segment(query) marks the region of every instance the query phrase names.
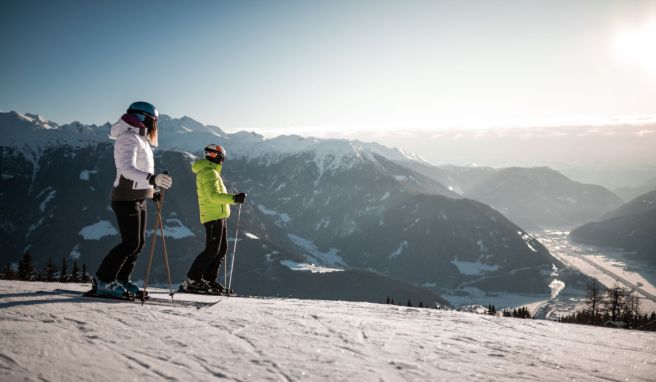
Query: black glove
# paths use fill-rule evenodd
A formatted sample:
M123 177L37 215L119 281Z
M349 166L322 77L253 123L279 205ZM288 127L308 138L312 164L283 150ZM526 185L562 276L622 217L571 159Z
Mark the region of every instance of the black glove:
M243 193L239 193L233 196L233 201L238 204L244 203L245 202L246 194L242 192Z
M159 202L161 199L161 193L159 192L155 192L152 199L155 202Z

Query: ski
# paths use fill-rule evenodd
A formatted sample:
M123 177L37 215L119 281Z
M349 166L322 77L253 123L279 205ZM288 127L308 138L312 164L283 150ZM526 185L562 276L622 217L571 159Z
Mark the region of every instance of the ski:
M233 291L224 291L220 292L208 291L189 291L184 289L180 289L176 292L173 293L176 294L183 294L194 295L213 296L234 297L239 296Z
M96 294L96 290L94 289L90 289L89 291L82 293L83 297L98 298L113 300L120 301L132 301L132 302L136 300L136 296L128 294L127 293L120 297L119 296L105 295L100 295ZM141 299L141 297L138 298Z
M129 296L121 297L96 295L94 290L90 290L86 292L76 290L56 289L54 292L58 294L63 294L92 299L102 300L114 302L118 303L123 302L150 305L182 306L200 308L211 306L221 301L220 299L196 299L192 300L184 299L176 299L171 297L169 293L148 293L144 300L142 301L141 297Z

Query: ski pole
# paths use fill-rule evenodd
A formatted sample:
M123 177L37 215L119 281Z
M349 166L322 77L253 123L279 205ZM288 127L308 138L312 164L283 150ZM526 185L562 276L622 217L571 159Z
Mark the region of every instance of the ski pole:
M238 233L239 224L241 211L242 204L239 204L238 213L238 217L235 230L235 237L231 262L230 271L230 277L228 283L227 290L229 296L231 285L231 283L233 275L234 264L236 252Z
M159 224L163 247L163 251L164 263L168 278L170 293L171 298L173 299L172 281L170 271L168 259L167 249L165 239L163 227L163 221L161 215L161 206L163 203L164 194L164 190L162 190L161 198L158 210L158 217L157 217Z
M228 287L228 256L227 254L224 263L223 261L224 277L224 286ZM224 223L226 227L226 236L227 236L228 228L227 223L228 225L228 220L226 219L225 218ZM235 193L235 189L234 184L231 188L233 193ZM221 234L221 240L224 240L223 234ZM228 248L228 243L226 243L226 248ZM222 243L221 241L219 248L220 248ZM224 239L227 241L227 237Z
M228 259L226 258L223 264L224 274L224 286L227 286L228 284L228 278L227 274L228 272ZM226 220L225 218L224 223L226 226L226 236L227 234L227 218ZM223 234L221 232L221 240L224 240ZM222 242L221 241L219 247L220 248L222 244ZM226 248L228 244L229 243L226 243ZM227 240L227 237L224 239Z
M157 217L153 226L153 237L150 250L144 283L144 287L142 293L141 300L143 305L144 302L148 284L149 276L151 270L154 253L156 245L157 234L157 230L159 219ZM160 199L156 201L157 211L157 216L160 216L161 205L161 201L163 196L163 190L161 195L160 193Z
M157 230L159 226L161 232L164 251L165 268L166 268L168 277L170 293L171 298L173 299L173 295L171 278L168 261L167 251L163 228L163 222L161 216L161 212L163 204L165 189L161 189L160 197L156 201L157 210L155 223L153 227L153 238L149 255L148 263L144 282L144 286L141 297L142 305L144 304L147 291L149 277L152 267L152 262L156 245L157 237ZM164 171L163 174L168 174L168 171Z

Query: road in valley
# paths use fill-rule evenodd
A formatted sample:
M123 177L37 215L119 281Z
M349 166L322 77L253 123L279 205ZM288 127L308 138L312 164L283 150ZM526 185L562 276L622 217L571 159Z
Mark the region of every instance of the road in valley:
M532 233L553 255L565 264L578 269L583 273L595 278L606 287L611 287L617 284L628 288L639 295L641 302L641 311L646 312L656 311L656 269L650 269L642 263L638 264L626 258L626 253L616 250L576 244L568 241L568 231L556 231L546 230L541 232ZM547 318L549 305L554 303L550 302L537 311Z

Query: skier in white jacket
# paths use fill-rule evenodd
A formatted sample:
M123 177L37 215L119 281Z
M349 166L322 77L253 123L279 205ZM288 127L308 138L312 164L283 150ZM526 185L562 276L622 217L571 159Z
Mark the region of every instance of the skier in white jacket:
M146 215L146 200L155 197L155 186L162 189L169 189L172 184L172 177L162 173L155 175L153 154L151 146L157 146L157 125L158 111L152 104L145 102L133 102L126 112L111 128L110 136L116 140L114 147L114 156L117 173L111 194L111 204L114 211L121 236L121 242L106 255L97 271L94 280L94 286L96 295L116 297L136 296L141 290L130 279L137 257L145 243Z

